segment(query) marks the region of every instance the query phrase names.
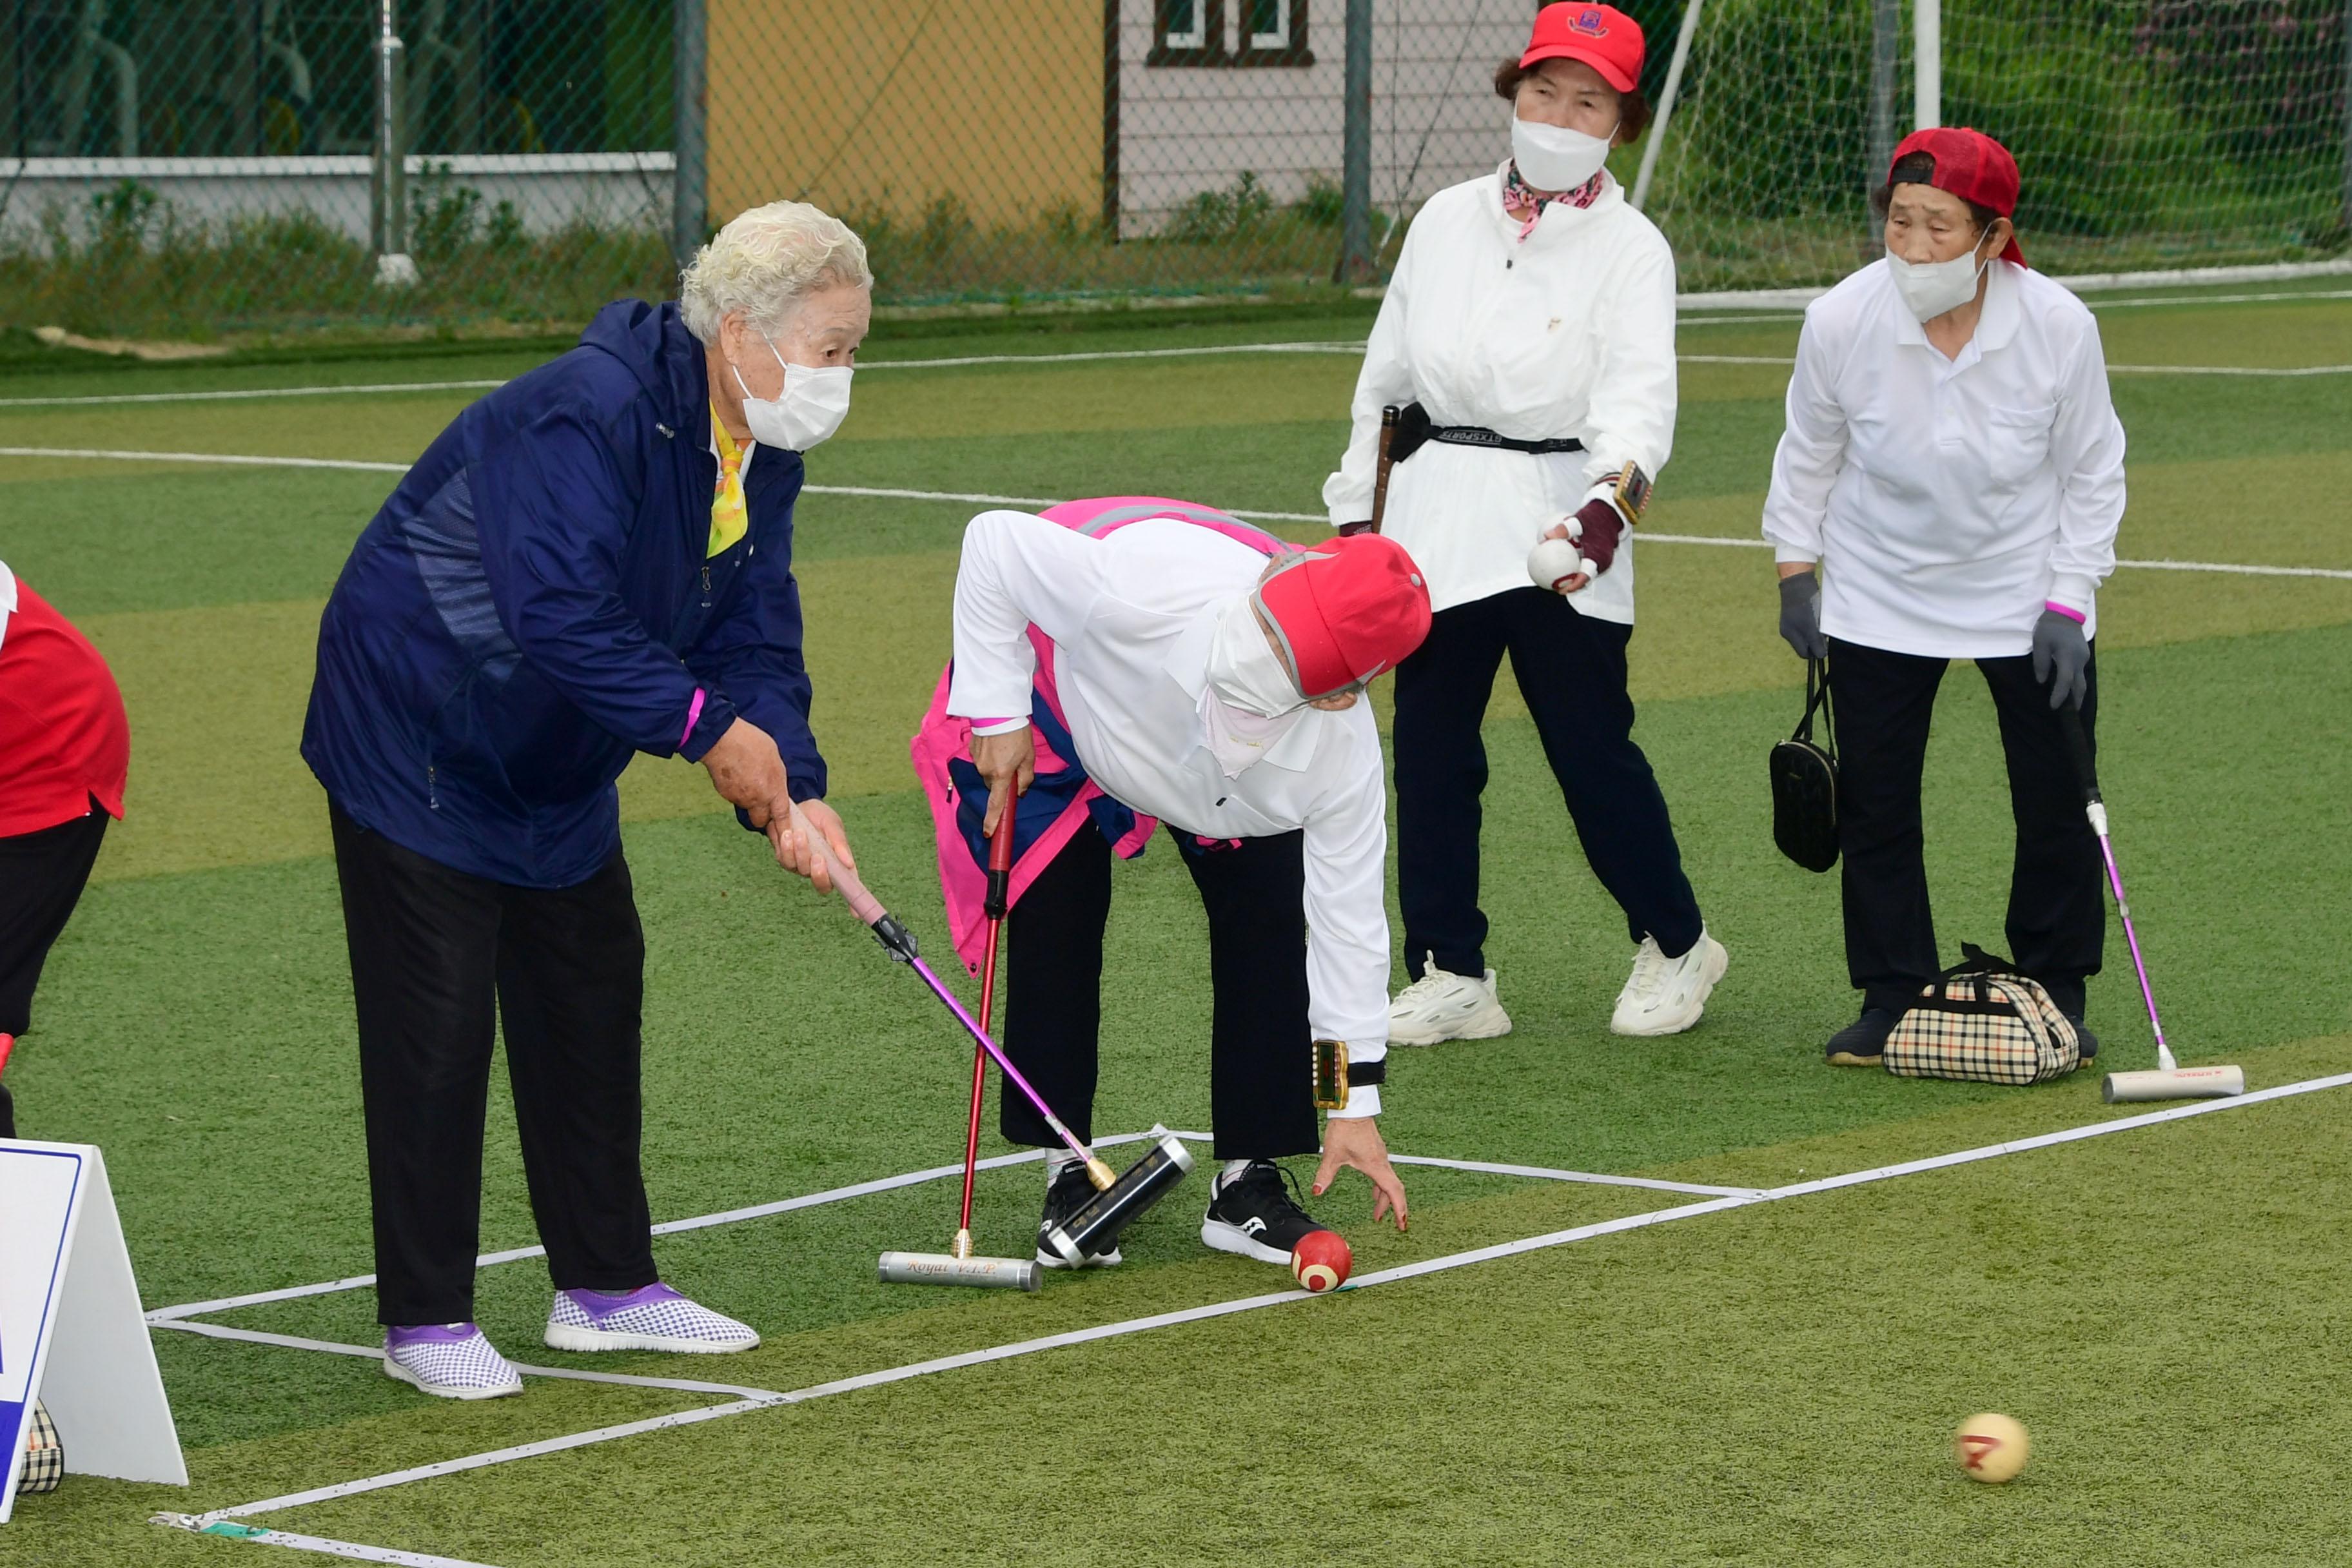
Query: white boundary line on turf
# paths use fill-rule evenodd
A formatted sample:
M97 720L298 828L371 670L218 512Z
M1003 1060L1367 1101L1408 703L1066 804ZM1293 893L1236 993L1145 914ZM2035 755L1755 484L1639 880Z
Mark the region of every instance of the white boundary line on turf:
M250 455L182 453L119 449L0 447L0 457L131 461L182 462L194 464L405 473L410 465L362 460ZM971 492L945 492L897 488L804 484L803 494L1042 508L1058 504L1058 499ZM2280 577L2300 577L2352 580L2352 570L2248 563L2126 559L2116 563L2123 568ZM1636 536L1654 543L1769 549L1769 542L1758 539L1643 532ZM1328 523L1325 514L1230 509L1230 515L1248 521Z
M960 1162L788 1198L656 1224L650 1230L656 1237L761 1218L899 1189L961 1174ZM145 1321L152 1326L213 1331L216 1326L186 1322L195 1317L248 1307L352 1290L374 1284L376 1276L372 1274L162 1308L146 1312ZM1611 1174L1423 1156L1391 1155L1395 1163L1553 1180L1704 1194L1748 1191ZM215 1337L248 1339L259 1342L362 1354L380 1353L363 1349L238 1330L220 1331ZM533 1246L479 1255L477 1268L544 1256L544 1247ZM979 1161L980 1170L995 1170L1043 1160L1044 1151L1032 1150ZM1098 1150L1146 1142L1152 1133L1110 1135L1095 1142ZM1210 1134L1180 1130L1172 1135L1188 1143L1211 1143Z
M663 1236L764 1217L894 1190L961 1173L961 1162L752 1205L655 1224L650 1234ZM184 1319L246 1307L355 1289L374 1284L376 1276L367 1275L158 1309L145 1314L145 1321L154 1326L177 1326ZM478 1268L544 1256L543 1246L530 1246L479 1255L475 1265ZM1030 1150L1019 1153L993 1156L978 1162L978 1170L993 1170L1043 1160L1045 1151ZM1113 1135L1096 1141L1097 1149L1123 1146L1150 1139L1151 1132ZM1173 1135L1188 1142L1210 1142L1207 1134L1181 1131Z
M554 1379L751 1398L781 1398L779 1391L726 1384L511 1363L519 1373ZM152 1323L151 1327L223 1340L380 1361L384 1353L382 1348L290 1336L208 1323L176 1320Z
M351 395L370 395L494 389L507 384L505 378L417 382L333 384L151 393L0 398L0 408L20 408L223 401Z
M1367 344L1360 339L1240 343L1046 353L1008 353L863 362L857 368L866 372L1015 365L1041 365L1206 357L1232 354L1360 354ZM172 392L0 398L0 409L122 405L494 390L507 384L505 379L457 380L219 389ZM2352 365L2283 367L2109 364L2110 374L2307 376L2352 373ZM1790 366L1792 357L1682 353L1678 363L1697 364ZM2352 297L2352 289L2318 293L2232 296L2209 302L2232 302ZM1682 324L1703 326L1802 320L1799 315L1701 317ZM2098 308L2208 302L2191 296L2175 299L2105 301Z
M1622 1186L1698 1195L1758 1196L1762 1189L1679 1183L1648 1178L1603 1174L1509 1163L1458 1160L1391 1153L1391 1162L1395 1164L1438 1167L1475 1173L1518 1176L1559 1182Z
M403 1568L493 1568L478 1562L352 1542L258 1527L241 1526L226 1521L205 1525L188 1514L161 1513L151 1516L149 1522L220 1539L278 1546L348 1559L399 1565Z
M1104 1324L852 1376L763 1400L748 1400L531 1443L216 1510L197 1517L200 1524L272 1512L679 1426L877 1387L936 1373L1316 1298L1295 1289ZM2230 1099L2206 1100L1890 1165L1615 1218L1381 1270L1353 1280L1345 1289L1367 1289L1691 1217L1911 1175L2351 1085L2352 1072L2282 1085Z

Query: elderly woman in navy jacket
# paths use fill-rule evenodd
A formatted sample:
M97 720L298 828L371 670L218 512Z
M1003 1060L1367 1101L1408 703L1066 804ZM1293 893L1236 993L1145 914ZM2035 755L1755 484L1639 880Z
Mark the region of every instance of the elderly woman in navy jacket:
M758 1335L657 1281L639 1161L643 940L619 834L616 778L638 752L699 763L747 826L767 833L780 866L826 885L819 857L793 827L792 803L848 858L813 733L791 537L804 451L833 434L846 408L854 355L870 320L871 277L861 241L840 222L803 204L780 203L739 216L696 258L675 306L624 300L601 310L575 349L474 404L432 444L361 536L325 611L302 752L328 792L358 1017L385 1373L440 1396L476 1399L520 1391L515 1371L471 1322L484 1117L495 1020L502 1023L530 1199L556 1290L544 1339L557 1349L730 1352L756 1345Z

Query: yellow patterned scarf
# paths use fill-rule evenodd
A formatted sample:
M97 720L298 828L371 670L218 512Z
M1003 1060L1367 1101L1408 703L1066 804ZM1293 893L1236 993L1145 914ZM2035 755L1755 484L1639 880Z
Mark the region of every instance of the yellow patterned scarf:
M713 405L711 412L711 426L719 458L719 469L712 506L709 556L717 557L742 538L748 531L748 511L741 477L741 452Z

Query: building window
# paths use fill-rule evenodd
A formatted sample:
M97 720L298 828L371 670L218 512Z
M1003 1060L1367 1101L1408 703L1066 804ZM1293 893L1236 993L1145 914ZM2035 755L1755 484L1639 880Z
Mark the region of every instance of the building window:
M1308 45L1308 0L1240 0L1241 48L1234 63L1245 66L1309 67L1315 60Z
M1155 26L1147 65L1156 67L1222 66L1234 63L1225 43L1225 0L1154 0ZM1245 6L1252 0L1241 0Z

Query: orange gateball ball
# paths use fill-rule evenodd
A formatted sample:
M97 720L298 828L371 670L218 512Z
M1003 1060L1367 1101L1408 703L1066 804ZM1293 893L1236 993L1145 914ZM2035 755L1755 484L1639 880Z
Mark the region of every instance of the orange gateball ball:
M1335 1231L1320 1229L1303 1237L1291 1252L1291 1269L1297 1283L1309 1292L1320 1293L1332 1289L1348 1280L1352 1266L1352 1253L1344 1238Z

